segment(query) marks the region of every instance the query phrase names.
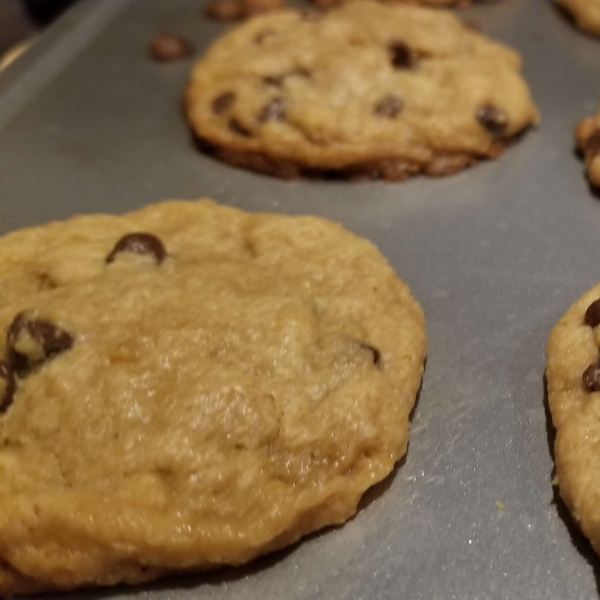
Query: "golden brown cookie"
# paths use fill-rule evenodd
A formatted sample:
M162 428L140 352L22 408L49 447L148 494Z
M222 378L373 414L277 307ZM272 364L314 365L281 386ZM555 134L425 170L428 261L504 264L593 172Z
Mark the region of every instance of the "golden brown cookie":
M555 451L556 477L561 495L584 534L590 539L596 551L600 552L600 367L599 357L600 337L600 283L576 301L553 329L547 345L547 384L549 405L556 430Z
M577 126L575 130L575 137L578 150L584 159L586 165L587 175L591 185L595 188L600 188L600 110L597 113L582 120Z
M421 172L434 176L452 174L483 158L496 157L514 136L539 119L521 72L521 61L518 53L473 31L448 12L407 5L385 5L366 1L353 2L327 13L305 14L294 11L282 11L252 19L226 34L213 45L194 68L186 96L187 116L195 133L211 152L227 162L283 177L305 175L382 178L400 180Z
M554 0L556 4L567 12L573 19L578 27L584 31L596 35L600 35L600 0Z
M0 594L141 582L172 572L243 563L328 525L342 523L353 515L364 491L388 475L407 447L410 414L420 382L426 345L422 310L378 250L369 242L324 219L247 213L208 201L160 203L123 216L91 215L12 233L0 239L0 521Z

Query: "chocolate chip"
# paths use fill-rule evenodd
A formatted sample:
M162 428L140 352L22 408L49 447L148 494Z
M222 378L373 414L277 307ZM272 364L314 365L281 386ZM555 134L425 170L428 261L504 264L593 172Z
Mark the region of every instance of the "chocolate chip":
M590 304L586 311L584 319L585 323L589 326L593 328L597 327L600 323L600 298Z
M244 137L252 137L252 132L244 125L235 118L232 118L228 124L230 129L237 134Z
M167 34L157 36L151 40L149 47L149 52L153 59L160 61L173 61L188 57L192 52L192 48L189 42L183 38L179 36Z
M265 84L272 85L276 87L281 87L283 84L285 77L285 75L280 75L278 76L267 76L263 77L263 81Z
M282 97L275 97L262 107L262 108L257 116L257 120L261 123L264 123L268 121L275 120L281 121L285 118L284 109L284 101Z
M20 373L26 373L57 355L69 350L73 346L74 340L71 334L47 320L37 318L28 312L21 312L13 320L7 331L7 345L11 352L11 361L16 371Z
M476 113L476 117L481 124L490 132L497 135L502 134L508 125L508 114L492 105L488 104L477 109Z
M403 107L403 101L397 96L393 95L389 95L382 98L375 106L373 111L375 115L388 118L394 118L399 114Z
M12 402L15 390L15 378L13 368L6 362L0 360L0 412L4 412Z
M416 61L415 56L407 45L404 42L398 41L390 43L389 48L391 55L391 61L393 66L398 69L403 69L415 67Z
M221 114L228 110L233 104L235 100L236 96L234 92L225 92L214 98L212 105L213 111L217 114Z
M381 358L381 354L379 350L375 347L363 341L360 341L359 344L362 348L371 352L373 356L373 364L380 368Z
M595 129L588 138L584 141L584 149L586 154L589 158L597 156L600 152L600 129Z
M589 366L583 373L583 382L588 391L595 392L600 391L600 361L596 361Z
M153 256L157 264L161 264L164 260L167 254L164 246L159 238L151 234L142 232L138 232L126 235L119 240L113 249L108 255L105 260L107 264L112 263L118 254L126 252L142 255L149 254Z

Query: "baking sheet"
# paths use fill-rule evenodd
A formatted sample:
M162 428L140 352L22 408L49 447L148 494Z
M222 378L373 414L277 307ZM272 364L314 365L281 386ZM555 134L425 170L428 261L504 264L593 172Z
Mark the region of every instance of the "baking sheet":
M85 0L59 21L32 49L0 76L0 227L2 232L84 212L123 212L163 198L208 196L246 209L318 214L334 219L376 243L415 293L427 314L430 349L420 401L414 416L409 453L405 464L371 494L356 518L342 528L327 531L249 567L169 580L140 590L117 590L72 594L70 598L297 600L324 598L335 600L556 600L597 598L600 564L553 495L543 379L545 342L552 325L581 293L599 280L600 202L591 195L573 151L572 126L600 102L600 41L577 32L547 1L508 0L458 11L487 34L516 46L524 56L526 74L542 114L543 124L499 158L453 177L436 180L417 178L405 183L286 182L238 170L196 152L180 112L180 95L191 63L157 64L146 58L146 45L155 32L172 31L193 38L197 54L226 27L203 20L199 0Z

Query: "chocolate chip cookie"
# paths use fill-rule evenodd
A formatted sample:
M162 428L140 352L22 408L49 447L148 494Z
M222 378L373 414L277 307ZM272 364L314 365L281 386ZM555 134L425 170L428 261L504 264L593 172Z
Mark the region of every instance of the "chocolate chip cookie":
M556 477L561 495L584 534L589 538L596 551L600 553L600 507L598 500L600 492L600 283L576 301L553 329L547 346L547 381L549 405L556 430L555 451Z
M407 447L409 418L420 382L426 345L422 310L374 245L321 218L252 214L206 202L170 201L122 216L91 215L12 233L0 239L0 569L0 594L143 582L166 573L244 563L258 555L288 545L307 533L351 518L364 491L388 475Z
M582 120L575 129L575 136L577 147L586 164L587 176L592 187L600 189L600 109L597 113Z
M573 19L579 28L591 34L600 35L600 0L554 0L556 4L567 12Z
M539 119L527 85L520 75L521 61L518 53L473 31L448 12L407 5L387 5L365 1L350 3L326 13L303 13L289 10L254 18L226 34L213 45L194 68L186 96L187 114L193 130L206 148L228 163L283 177L303 175L379 178L401 180L420 172L435 176L452 174L483 158L495 158L515 135Z

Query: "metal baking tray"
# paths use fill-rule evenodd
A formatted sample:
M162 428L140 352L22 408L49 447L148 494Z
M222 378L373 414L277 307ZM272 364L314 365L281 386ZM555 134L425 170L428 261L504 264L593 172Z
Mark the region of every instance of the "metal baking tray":
M147 58L146 47L153 34L169 30L193 39L197 55L227 27L203 19L199 0L86 0L71 10L0 77L0 225L2 232L84 212L123 212L163 198L208 196L246 209L319 214L335 220L375 242L415 293L426 312L430 347L422 391L414 416L408 459L391 477L368 494L357 517L343 527L317 534L290 549L243 568L171 579L145 588L76 593L68 598L259 600L586 600L598 598L600 564L551 488L552 464L544 387L544 346L552 325L580 294L599 280L600 203L590 192L573 149L572 130L578 119L595 109L600 99L600 41L579 33L548 1L506 0L459 11L486 34L516 46L524 57L526 74L542 114L542 123L495 161L483 163L456 176L440 179L417 178L405 183L278 180L225 165L196 151L179 108L191 61L158 65Z

